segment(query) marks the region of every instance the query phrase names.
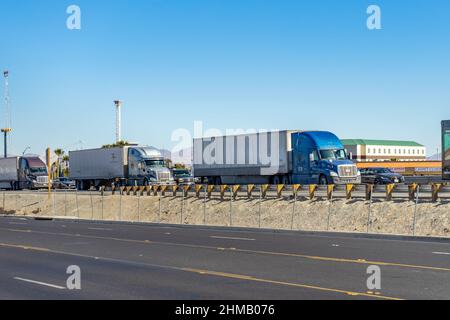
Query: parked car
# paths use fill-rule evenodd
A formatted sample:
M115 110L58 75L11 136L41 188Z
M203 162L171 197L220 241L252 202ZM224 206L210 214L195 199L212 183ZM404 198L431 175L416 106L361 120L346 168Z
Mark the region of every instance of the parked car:
M361 169L362 183L373 184L396 184L405 182L405 178L400 174L396 173L389 169L385 168L367 168L365 169Z
M172 171L173 177L175 181L178 185L182 185L193 184L197 181L196 180L193 176L190 170L186 169L173 169Z
M75 181L65 177L60 177L62 178L56 178L53 180L52 187L55 189L74 189L76 188L76 184Z

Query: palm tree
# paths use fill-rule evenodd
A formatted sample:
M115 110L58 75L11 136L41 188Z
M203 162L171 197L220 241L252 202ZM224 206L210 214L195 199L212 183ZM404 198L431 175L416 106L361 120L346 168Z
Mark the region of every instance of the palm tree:
M56 162L57 174L59 178L61 175L61 160L65 153L65 151L63 149L59 148L57 149L55 149L54 153L58 158Z

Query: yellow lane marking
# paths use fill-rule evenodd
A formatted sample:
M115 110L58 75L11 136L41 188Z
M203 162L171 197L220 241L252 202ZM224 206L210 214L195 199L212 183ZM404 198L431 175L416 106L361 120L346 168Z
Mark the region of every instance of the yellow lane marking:
M387 296L377 295L364 293L324 287L279 281L267 279L258 278L250 276L214 271L191 268L185 268L173 266L154 265L150 264L135 262L135 263L148 266L163 268L174 270L194 273L202 275L207 275L249 281L272 284L284 286L294 287L315 290L338 293L353 296L363 296L372 298L392 300L402 300L404 299ZM15 248L26 250L32 250L34 251L73 256L98 260L129 263L131 261L110 258L98 257L67 252L29 246L9 244L0 243L0 247Z
M49 249L36 247L20 245L14 245L10 244L0 243L0 247L15 248L17 248L25 250L39 251L44 252L50 252L50 250Z
M361 296L380 299L395 300L403 300L403 299L387 296L377 295L366 293L349 291L324 287L308 285L296 283L287 282L265 279L257 278L250 276L212 271L187 268L183 268L184 271L197 273L202 275L206 275L236 279L250 281L286 286L324 291L330 292L339 293L352 296Z
M176 243L142 240L137 240L98 236L63 233L57 233L38 231L14 229L8 229L0 228L0 230L13 232L30 233L52 235L59 236L74 237L74 236L82 238L91 239L106 240L123 242L145 244L186 247L191 248L199 248L223 251L227 251L256 254L278 256L293 257L311 260L345 263L369 265L374 265L396 267L416 269L421 269L437 271L450 271L450 268L439 267L418 265L397 263L393 262L371 261L363 259L355 259L337 258L317 256L307 255L292 253L287 253L267 251L254 250L231 248L219 248L211 246Z

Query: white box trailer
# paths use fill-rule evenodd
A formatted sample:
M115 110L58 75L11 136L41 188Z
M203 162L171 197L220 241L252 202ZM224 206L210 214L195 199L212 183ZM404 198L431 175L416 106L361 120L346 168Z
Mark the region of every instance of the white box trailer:
M9 158L0 158L0 181L2 184L5 183L9 183L14 181L18 181L19 177L18 175L19 163L19 157L13 157Z
M286 176L291 171L292 133L300 131L287 130L282 131L275 131L217 137L194 139L193 146L193 166L194 176L215 184L258 183L271 183L274 178Z
M127 171L126 169L128 156L126 154L127 148L119 147L117 148L109 148L73 151L69 152L70 166L70 178L74 180L88 180L111 179L123 179L127 177L126 175Z

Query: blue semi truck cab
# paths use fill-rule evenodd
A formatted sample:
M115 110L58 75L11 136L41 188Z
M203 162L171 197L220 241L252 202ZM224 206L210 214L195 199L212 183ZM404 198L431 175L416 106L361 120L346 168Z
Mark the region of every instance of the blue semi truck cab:
M353 184L361 183L361 175L356 165L349 158L345 149L339 138L331 132L317 131L308 131L304 132L292 133L292 155L291 182L297 184Z

